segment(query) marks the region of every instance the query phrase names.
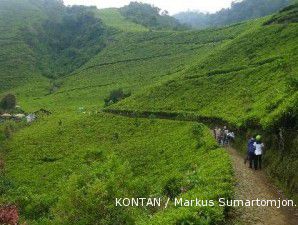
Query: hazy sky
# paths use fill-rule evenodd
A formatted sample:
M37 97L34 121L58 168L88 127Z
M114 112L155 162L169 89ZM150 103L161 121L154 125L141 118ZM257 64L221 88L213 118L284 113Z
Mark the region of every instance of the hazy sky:
M149 3L154 5L162 9L166 9L172 14L190 9L191 10L199 10L205 12L214 12L220 10L220 9L229 7L232 1L233 0L137 0L140 2ZM64 0L65 5L71 5L75 4L82 5L95 5L99 8L120 7L128 4L131 0Z

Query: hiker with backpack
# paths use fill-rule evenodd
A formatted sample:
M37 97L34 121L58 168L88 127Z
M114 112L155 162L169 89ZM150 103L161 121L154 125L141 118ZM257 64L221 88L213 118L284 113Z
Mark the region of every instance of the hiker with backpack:
M255 157L255 147L254 145L255 141L254 137L251 137L248 142L247 147L247 156L245 160L245 164L248 159L249 163L249 168L253 168L252 167L254 163Z
M262 156L264 152L264 147L265 147L261 140L261 135L257 135L256 138L256 140L253 145L255 149L254 154L255 152L254 157L255 157L254 162L254 167L256 171L259 167L260 171L262 168Z

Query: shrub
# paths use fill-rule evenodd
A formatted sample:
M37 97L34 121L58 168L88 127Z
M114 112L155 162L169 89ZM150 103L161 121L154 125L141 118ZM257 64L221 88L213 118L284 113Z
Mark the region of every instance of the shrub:
M128 165L120 161L116 158L112 156L107 162L95 165L93 169L82 169L79 173L71 175L68 181L61 183L62 187L62 193L53 212L55 217L54 224L106 224L104 225L113 224L134 224L134 221L127 211L130 209L115 206L115 196L129 196L123 189L128 187L127 181L132 179L131 174L126 171ZM120 180L124 182L116 182Z
M96 150L98 151L93 151L87 152L85 156L84 157L85 162L88 164L90 164L97 161L101 161L102 160L104 156L103 157L103 152L100 150Z
M172 199L173 199L178 196L181 192L181 188L182 184L181 180L177 178L172 178L168 180L163 189L163 193L168 197Z
M289 91L297 91L298 89L298 78L294 77L291 77L286 80L287 87Z
M195 215L191 216L187 216L184 218L182 218L176 221L176 225L192 225L194 224L207 225L211 224L212 219L211 221L210 217L205 217L207 218L198 215Z
M12 94L8 94L4 96L0 103L0 107L5 110L11 110L15 109L16 105L16 97Z
M203 143L204 144L203 140L204 132L204 125L200 123L197 124L192 127L192 132L194 136L197 141L196 147L197 149L201 147L202 147Z
M105 100L104 98L105 104L105 106L108 106L117 102L130 96L131 95L130 91L129 93L124 93L123 89L118 89L111 91L109 97L108 96Z
M49 213L51 208L54 204L56 202L56 198L51 196L46 195L48 194L36 195L32 194L29 198L30 198L30 203L26 205L23 212L26 216L27 218L34 219L38 219L44 217Z
M4 127L4 135L6 139L8 139L12 137L12 132L13 134L12 128L10 124L6 124Z

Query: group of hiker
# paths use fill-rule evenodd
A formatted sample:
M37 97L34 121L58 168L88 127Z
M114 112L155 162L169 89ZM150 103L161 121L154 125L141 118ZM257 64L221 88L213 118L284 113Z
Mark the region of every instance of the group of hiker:
M235 139L235 135L233 131L229 131L225 125L223 128L217 127L214 128L213 133L214 131L214 136L218 144L223 145L221 146L229 145Z
M249 167L252 168L254 167L255 170L262 169L262 156L264 152L264 144L263 144L261 135L256 135L255 137L251 137L248 141L247 148L247 156L245 160L245 164L246 163L248 159L249 162Z
M247 155L245 158L244 163L246 164L247 161L249 161L249 166L250 168L254 168L255 170L262 169L262 156L264 152L264 144L263 144L261 135L257 135L255 136L251 136L248 141L247 146ZM221 128L216 126L213 130L214 137L219 145L224 146L229 146L231 142L233 142L235 138L235 134L233 131L229 131L226 126L225 126Z

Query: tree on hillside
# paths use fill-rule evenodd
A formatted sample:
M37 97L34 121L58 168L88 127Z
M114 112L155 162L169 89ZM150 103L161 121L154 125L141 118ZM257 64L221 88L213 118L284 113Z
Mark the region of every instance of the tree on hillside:
M15 109L16 105L16 97L12 94L8 94L4 96L0 103L0 107L5 110L11 110Z
M157 7L153 6L149 4L137 2L131 2L129 5L125 6L120 9L120 13L126 18L134 22L142 25L149 28L160 29L181 29L185 28L184 26L180 24L178 20L173 17L169 16L167 11L161 11L161 9Z
M105 106L107 106L115 103L121 100L130 96L132 94L130 93L124 93L123 89L119 88L121 89L112 90L110 93L109 97L108 97L104 100L105 102Z

